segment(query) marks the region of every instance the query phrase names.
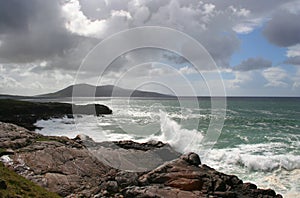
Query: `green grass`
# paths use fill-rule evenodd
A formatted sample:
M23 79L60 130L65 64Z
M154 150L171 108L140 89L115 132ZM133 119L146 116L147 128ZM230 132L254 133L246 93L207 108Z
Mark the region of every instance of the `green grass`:
M6 152L6 149L0 148L0 156L2 156L2 153Z
M57 198L61 197L52 192L50 192L32 182L17 174L13 171L7 168L0 161L0 181L5 181L6 185L7 185L7 189L0 189L0 197L3 198L8 198L21 197L28 198L32 197L41 198Z
M58 141L54 139L50 139L52 138L45 136L41 136L43 137L39 137L34 140L39 141L41 142L42 141Z
M42 136L37 138L34 140L40 142L47 141L45 142L52 141L59 142L65 144L66 144L67 140L63 139L59 137L58 138L56 137L44 136Z

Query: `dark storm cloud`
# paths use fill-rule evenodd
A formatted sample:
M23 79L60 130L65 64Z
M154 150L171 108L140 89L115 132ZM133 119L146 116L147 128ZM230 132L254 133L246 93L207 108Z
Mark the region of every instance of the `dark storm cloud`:
M114 60L113 61L110 65L106 66L106 71L107 73L112 72L123 72L131 68L132 67L140 65L144 63L155 62L161 62L165 59L164 54L168 52L165 50L160 49L156 48L146 47L145 48L141 48L129 51L118 57Z
M127 24L127 28L145 25L168 27L184 32L194 38L204 46L216 62L219 67L228 67L231 56L239 47L240 42L232 28L233 24L241 17L233 16L232 10L228 8L229 5L224 6L220 5L218 10L214 10L214 1L208 3L207 5L198 1L192 0L184 0L172 1L168 0L164 1L157 1L159 0L142 2L128 1L112 1L104 2L95 0L85 1L81 0L81 11L89 18L93 20L105 20L108 24L108 32L115 26L121 26L110 19L111 11L125 11L129 13L132 18L126 21L123 20L122 25ZM220 34L220 31L227 33L225 34Z
M288 59L284 62L287 64L297 65L300 66L300 56L294 56L296 57L292 57L286 58Z
M5 60L8 62L34 62L32 61L47 59L56 56L63 56L69 49L74 48L78 44L79 36L72 34L66 30L64 18L62 17L61 10L61 3L57 0L46 1L32 0L22 1L10 0L8 1L0 0L0 37L1 41L0 54L0 58Z
M300 42L300 13L296 14L297 13L292 13L285 11L282 10L281 12L277 12L272 18L266 25L263 32L269 41L279 46L284 47L295 45Z
M26 1L12 0L6 1L8 0L0 0L0 34L3 33L9 33L13 31L26 31L28 26L28 21L30 20L31 14L32 12L33 14L33 7L30 6Z
M257 58L248 58L248 59L243 61L238 65L232 68L235 70L238 71L246 71L262 69L272 67L272 62L268 60L259 57Z
M163 54L163 58L167 59L177 64L181 64L188 63L188 59L187 61L184 57L174 54L175 53L167 53L167 52Z
M92 21L83 23L81 18L74 18L74 20L81 22L72 34L66 27L66 17L62 10L62 6L66 3L73 3L57 0L46 1L32 0L23 1L11 0L8 1L0 0L0 62L5 59L8 62L32 62L42 60L48 61L48 66L42 69L62 68L68 70L76 70L82 59L88 52L93 47L103 38L87 33L90 27L83 26L96 20L104 20L106 25L104 29L107 32L116 32L115 27L119 27L121 22L125 29L143 25L155 25L174 28L182 31L193 37L203 45L211 55L219 67L229 67L230 57L239 49L240 41L233 29L234 26L242 21L241 16L237 16L237 12L229 8L232 6L238 10L242 8L249 10L250 15L246 17L247 20L260 17L276 9L281 6L282 1L276 0L267 0L262 2L256 3L252 1L215 1L213 0L200 2L195 0L161 1L157 0L137 3L134 1L116 1L112 0L107 2L94 0L85 1L80 0L80 11ZM131 64L139 63L152 58L147 58L147 53L134 53L129 56L130 60L119 61L112 64L113 70L117 71L121 67L122 63L126 65ZM121 17L112 16L113 11L126 11L132 16L125 20ZM265 31L267 32L268 28L275 28L275 21L277 14L269 23ZM216 7L209 10L204 11L205 3ZM74 16L79 13L73 10L70 15L72 20ZM171 57L163 57L159 56L155 60L165 58L167 62ZM177 63L182 63L186 61L179 57ZM147 10L141 14L137 12L141 10ZM139 21L142 15L145 20ZM285 12L283 15L292 15ZM159 55L155 53L151 57ZM133 56L137 61L132 60Z

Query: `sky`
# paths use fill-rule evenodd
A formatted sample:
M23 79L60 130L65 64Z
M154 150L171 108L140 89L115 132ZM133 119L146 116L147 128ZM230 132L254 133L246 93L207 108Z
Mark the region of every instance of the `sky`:
M0 94L33 95L57 91L75 83L87 83L96 85L113 84L124 88L139 89L171 93L178 95L214 95L241 96L300 96L300 0L266 0L262 1L254 0L163 0L103 0L53 0L49 1L33 0L22 1L18 0L0 0ZM193 65L193 58L188 58L179 53L167 50L145 46L118 54L110 64L104 64L100 57L106 53L113 53L110 47L98 50L99 55L89 57L89 53L102 42L105 42L120 32L144 27L156 27L169 28L183 33L197 42L205 49L195 60L205 54L217 67L208 67L209 63L203 61L200 69ZM193 49L185 49L184 41L173 37L171 33L169 38L164 38L163 42L176 44L181 51L197 54ZM121 48L129 43L133 43L145 39L141 34L134 37L124 38L121 43L111 41L110 45L116 48ZM84 64L85 59L94 66L85 69Z

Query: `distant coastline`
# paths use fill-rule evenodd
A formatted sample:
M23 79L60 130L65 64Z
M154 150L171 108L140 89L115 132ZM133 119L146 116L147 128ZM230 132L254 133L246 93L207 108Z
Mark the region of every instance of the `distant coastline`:
M181 99L193 99L197 98L200 99L225 98L229 100L239 99L244 98L253 100L262 99L283 99L287 98L289 99L293 98L298 100L300 97L296 96L195 96L173 95L156 92L149 91L137 90L126 89L111 85L97 86L86 84L78 84L76 85L72 85L65 88L52 93L48 93L44 94L29 96L16 95L4 94L0 94L0 99L8 99L31 100L49 100L64 99L68 100L71 98L78 98L82 97L83 98L102 98L100 99L122 98L126 97L131 99L135 99L135 98L148 100L155 99L176 99L174 100Z

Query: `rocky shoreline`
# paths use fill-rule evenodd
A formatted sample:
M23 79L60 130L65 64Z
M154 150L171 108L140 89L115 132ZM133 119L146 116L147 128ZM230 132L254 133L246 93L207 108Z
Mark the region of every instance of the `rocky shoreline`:
M71 117L75 114L96 115L96 116L108 114L112 114L112 110L107 107L108 106L98 104L78 105L74 105L66 103L50 102L33 102L17 100L9 99L0 99L0 121L5 122L16 124L25 128L29 130L34 130L38 128L33 124L42 119L46 120L52 118L61 118L65 116Z
M2 122L0 122L0 155L2 163L19 174L50 191L58 193L62 197L170 197L209 197L213 198L222 197L243 197L248 198L261 197L270 198L274 197L278 198L283 197L271 189L259 189L255 184L245 183L236 176L223 174L204 164L202 164L198 154L192 153L182 155L173 150L169 145L159 142L154 141L142 144L130 141L98 143L87 137L78 136L74 139L70 139L66 137L56 137L44 136L15 125ZM144 171L130 172L110 166L102 160L95 153L102 153L108 151L109 156L111 156L110 161L116 159L112 153L117 153L121 151L126 155L141 154L150 155L149 152L155 152L162 153L162 148L166 155L160 156L162 160L157 162L158 167ZM131 163L125 163L123 168L125 168ZM116 147L107 146L111 144L116 145ZM164 159L165 156L169 156L169 159Z

